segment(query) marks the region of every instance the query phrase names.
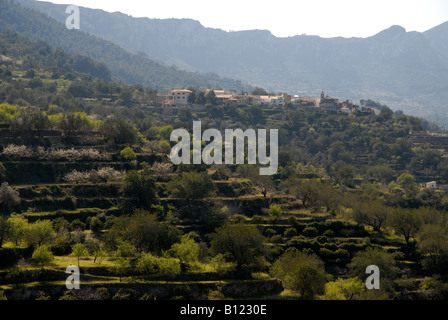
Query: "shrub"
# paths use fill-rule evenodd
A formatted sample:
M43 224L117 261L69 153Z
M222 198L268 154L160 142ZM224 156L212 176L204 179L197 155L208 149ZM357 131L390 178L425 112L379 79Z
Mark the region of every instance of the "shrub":
M326 248L320 248L319 250L319 254L322 258L327 259L335 259L335 253L332 251Z
M149 253L144 253L139 259L136 266L139 273L143 275L150 275L154 274L164 276L174 276L180 273L181 271L180 261L178 259L174 258L156 257Z
M308 237L316 237L318 234L318 232L316 228L314 227L307 227L303 230L303 234Z
M339 279L334 282L330 282L325 285L325 300L356 300L362 295L365 290L365 286L359 278L355 277L356 278L343 279Z
M270 270L271 275L280 279L281 279L285 288L297 291L300 293L303 299L313 299L315 295L323 293L327 277L324 264L322 260L314 254L310 254L306 251L302 252L292 248L290 248L275 261Z
M269 206L268 213L269 215L274 218L277 218L281 216L283 212L282 206L277 204L272 204Z
M226 261L223 254L219 253L210 260L211 265L215 271L221 274L222 274L228 271L232 271L236 267L236 263L226 262Z
M335 252L336 255L338 259L348 259L350 258L350 254L347 250L343 249L337 249Z
M110 295L107 288L103 287L99 288L97 288L96 293L96 294L100 300L106 300L110 299Z
M277 232L273 229L271 228L267 228L269 229L266 229L264 233L265 233L266 236L271 237L275 235L276 235Z
M273 243L278 244L283 242L283 239L281 235L275 235L271 237L270 240Z
M297 235L297 231L296 228L289 228L285 230L284 235L285 237L290 238L291 238Z
M78 300L74 291L67 291L65 292L64 292L63 296L60 297L59 300Z
M255 215L251 218L251 222L254 224L262 224L264 221L263 217L259 215Z
M120 153L120 154L124 159L129 160L135 160L137 157L133 149L128 146L129 147L124 148Z
M41 268L42 270L46 266L53 262L54 258L53 254L51 252L46 245L39 245L34 251L32 255L32 259L36 261Z
M4 211L10 210L19 203L19 192L10 187L8 183L4 182L0 187L0 209L6 210Z
M317 238L316 236L316 241L322 244L326 243L328 241L327 237L323 236L318 236Z
M181 242L173 244L169 251L170 255L175 258L178 258L182 263L191 264L197 262L199 254L200 249L198 243L194 239L187 235L181 237Z
M334 237L335 233L331 230L330 229L326 230L323 234L323 236L330 237Z
M120 288L117 293L116 293L112 299L115 300L135 300L136 298L136 291L130 288Z

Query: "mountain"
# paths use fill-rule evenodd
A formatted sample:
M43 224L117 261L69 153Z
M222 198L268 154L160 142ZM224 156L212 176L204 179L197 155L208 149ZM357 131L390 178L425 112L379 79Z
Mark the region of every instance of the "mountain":
M174 66L168 66L150 59L143 53L132 53L117 45L81 30L68 30L65 26L65 22L61 23L45 14L28 8L9 0L0 0L0 30L10 29L20 33L32 40L43 40L55 48L59 47L71 54L87 56L107 66L113 78L120 79L129 84L140 84L161 90L190 85L201 87L220 87L237 90L244 90L249 87L238 81L220 77L216 74L211 73L207 74L186 71Z
M115 43L135 53L143 52L151 59L192 71L201 72L213 72L227 77L234 78L274 91L284 91L316 96L322 89L335 98L356 100L370 98L411 114L424 117L446 127L448 122L448 45L445 39L448 35L448 23L423 33L409 32L399 26L394 26L369 38L323 38L316 36L298 36L283 38L276 37L266 30L231 32L204 27L197 21L186 19L163 19L136 18L117 12L113 13L81 7L81 30ZM28 0L19 0L24 5L45 12L62 23L67 17L64 5L57 5L47 2Z

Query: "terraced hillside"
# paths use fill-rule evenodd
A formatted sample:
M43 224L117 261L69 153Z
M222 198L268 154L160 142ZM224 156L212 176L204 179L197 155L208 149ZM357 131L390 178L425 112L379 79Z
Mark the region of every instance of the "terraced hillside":
M79 70L68 61L83 61L97 70L104 68L85 57L74 57L41 43L33 43L11 32L3 32L0 42L3 57L0 70L0 299L231 299L235 298L290 299L438 299L446 296L448 250L447 225L448 193L439 186L448 182L448 160L439 140L434 147L414 135L424 137L427 124L424 120L394 112L385 106L378 115L358 112L349 115L291 106L274 108L215 101L190 108L147 108L160 97L156 90L138 85L132 86L100 79ZM171 134L177 127L191 131L193 120L201 120L204 128L278 129L278 170L273 176L260 176L258 165L204 165L172 164L169 155L172 147ZM366 267L371 265L381 268L381 290L368 290L364 284ZM70 291L66 287L66 268L71 265L81 267L81 290ZM429 179L437 181L438 188L429 190L420 186ZM205 93L205 88L190 88L200 95Z

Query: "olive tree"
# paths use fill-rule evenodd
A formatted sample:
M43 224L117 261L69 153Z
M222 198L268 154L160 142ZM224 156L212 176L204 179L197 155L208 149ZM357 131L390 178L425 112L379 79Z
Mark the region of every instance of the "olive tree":
M270 271L271 275L282 280L284 286L288 289L298 291L303 299L314 299L316 295L324 293L325 285L327 281L327 276L323 262L317 255L303 251L299 251L294 248L289 248L273 264Z

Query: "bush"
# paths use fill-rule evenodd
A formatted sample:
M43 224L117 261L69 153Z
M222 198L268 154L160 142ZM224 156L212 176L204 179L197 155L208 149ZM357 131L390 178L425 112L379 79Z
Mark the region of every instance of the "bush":
M325 259L334 259L335 257L335 253L332 251L326 248L320 248L319 251L319 256L320 256Z
M96 294L100 300L106 300L110 299L110 295L107 288L103 287L99 288L97 288L96 293Z
M323 236L318 236L317 238L316 236L316 241L322 244L326 243L328 241L327 237Z
M314 227L307 227L303 230L303 234L308 237L312 238L317 236L318 234L318 232L316 228Z
M272 243L279 244L283 242L283 239L281 235L275 235L271 237L270 240Z
M5 211L9 211L13 209L19 202L19 192L14 189L6 182L5 182L1 184L0 189L0 210Z
M324 293L324 289L327 278L323 261L318 257L305 251L302 252L292 248L290 248L275 261L270 270L271 275L282 280L284 287L291 290L298 291L303 299L313 299L316 295Z
M135 160L137 157L133 149L129 147L125 147L120 153L120 154L124 159L129 160Z
M149 253L144 253L139 259L137 263L136 267L140 275L152 275L171 276L175 276L181 272L181 268L179 259L173 258L156 257Z
M264 218L262 216L258 215L254 215L251 219L251 222L254 224L262 224L264 222Z
M323 234L323 236L330 237L330 238L335 236L335 233L331 230L330 229L326 230Z
M337 249L335 253L338 259L348 259L350 258L350 254L347 250L343 249Z
M298 221L296 217L292 216L291 215L288 219L288 223L293 227L296 227L298 223Z
M267 229L266 229L264 233L267 237L271 237L277 234L276 230L272 229L273 228L269 228Z
M291 238L297 235L297 231L296 228L289 228L285 230L284 235L285 237L290 238Z
M112 299L115 300L134 300L137 298L136 291L130 288L120 288L117 293L116 293Z

